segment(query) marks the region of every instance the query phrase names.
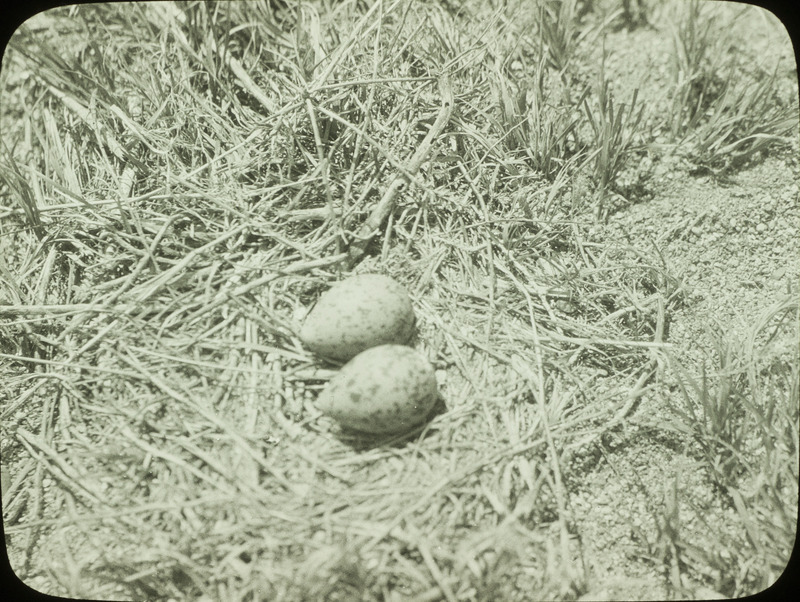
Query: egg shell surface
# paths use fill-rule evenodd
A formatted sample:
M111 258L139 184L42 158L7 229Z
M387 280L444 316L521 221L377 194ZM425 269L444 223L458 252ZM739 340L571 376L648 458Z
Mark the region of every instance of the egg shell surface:
M307 316L299 333L300 338L306 347L319 356L340 361L348 361L365 349L384 344L406 344L411 340L415 327L415 317L411 300L405 288L390 277L378 274L363 274L350 277L337 283L322 295Z
M423 422L431 411L438 397L437 383L433 368L426 358L411 347L400 345L381 345L364 351L345 364L329 382L317 398L317 406L321 411L337 420L342 426L354 430L376 434L397 433L407 430Z

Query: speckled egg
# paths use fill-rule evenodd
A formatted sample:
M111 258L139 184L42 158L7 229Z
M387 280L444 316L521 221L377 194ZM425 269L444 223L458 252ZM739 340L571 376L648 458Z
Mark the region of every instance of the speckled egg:
M337 420L342 426L354 430L377 434L400 433L422 423L430 413L438 397L437 384L433 368L423 356L411 347L400 345L381 345L363 351L347 363L328 383L317 399L316 405L321 411Z
M366 349L384 344L406 344L412 339L415 326L415 318L411 301L405 288L390 277L378 274L363 274L350 277L336 284L323 294L307 316L299 333L299 337L306 347L318 355L332 360L347 361Z

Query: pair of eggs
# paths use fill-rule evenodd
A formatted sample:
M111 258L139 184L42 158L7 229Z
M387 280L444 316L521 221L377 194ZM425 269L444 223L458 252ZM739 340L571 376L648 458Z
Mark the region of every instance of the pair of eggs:
M431 411L438 397L437 384L432 366L422 355L408 345L415 333L415 317L411 301L404 287L389 277L378 274L363 274L350 277L336 284L323 294L307 316L298 335L306 347L321 357L345 363L341 369L327 384L317 399L317 407L346 428L376 434L386 434L403 432L423 422Z

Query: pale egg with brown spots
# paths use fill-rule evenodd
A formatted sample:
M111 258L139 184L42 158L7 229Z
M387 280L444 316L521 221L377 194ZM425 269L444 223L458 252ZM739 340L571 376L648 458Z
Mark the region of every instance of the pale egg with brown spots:
M420 424L429 416L438 398L437 382L433 368L426 358L409 346L388 344L373 347L362 352L349 361L328 383L318 397L316 404L320 411L330 416L347 429L376 434L400 433Z
M415 329L415 317L411 300L405 288L392 278L379 274L359 274L338 282L322 295L306 317L299 334L300 339L307 348L323 358L341 361L347 361L366 349L385 344L406 344L411 340Z

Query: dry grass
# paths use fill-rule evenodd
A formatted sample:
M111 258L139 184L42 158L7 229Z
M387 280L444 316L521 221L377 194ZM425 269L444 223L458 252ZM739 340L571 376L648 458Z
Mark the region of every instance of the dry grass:
M397 2L293 4L282 9L256 3L85 5L48 13L19 31L5 56L2 78L3 120L0 322L3 468L15 467L3 494L6 528L18 573L69 596L241 600L508 600L573 598L587 589L586 560L572 517L566 467L624 420L651 388L665 349L664 324L673 308L684 302L682 286L658 251L593 239L590 194L612 189L643 117L634 93L627 111L613 105L605 79L590 87L568 72L586 38L570 32L578 16L565 10L547 23L565 48L519 44L537 31L536 15L519 2L503 7ZM314 408L314 396L332 372L301 347L296 326L322 290L349 271L389 273L409 288L421 330L417 344L435 364L445 407L428 425L401 437L379 441L342 434ZM538 68L536 82L520 92L515 61ZM597 105L600 118L578 124Z

